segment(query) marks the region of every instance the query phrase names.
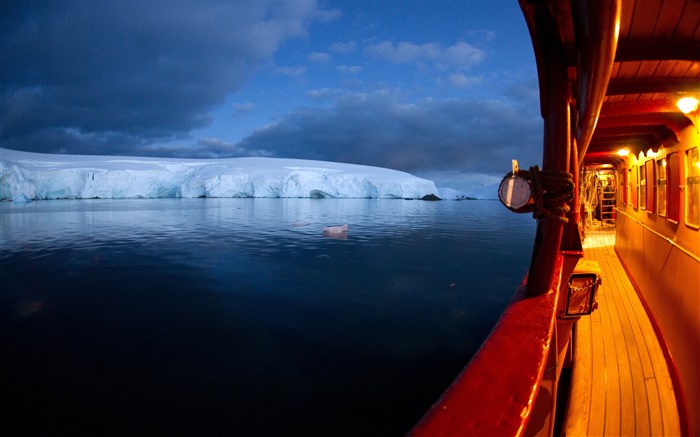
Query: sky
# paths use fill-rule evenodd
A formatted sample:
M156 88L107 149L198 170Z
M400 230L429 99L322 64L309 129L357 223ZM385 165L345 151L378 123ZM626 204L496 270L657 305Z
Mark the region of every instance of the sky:
M476 175L502 175L510 171L511 159L518 159L522 168L540 163L542 134L536 66L526 24L516 0L452 1L261 1L0 1L0 144L3 148L44 153L94 154L192 158L216 158L250 156L312 159L386 167L433 179L437 185L456 188Z

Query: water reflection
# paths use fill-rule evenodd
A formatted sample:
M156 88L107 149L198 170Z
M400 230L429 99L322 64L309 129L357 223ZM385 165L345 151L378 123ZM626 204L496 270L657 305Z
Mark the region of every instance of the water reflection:
M10 416L34 425L36 431L75 429L61 426L90 416L97 422L119 423L115 431L197 432L227 429L250 435L403 435L452 379L483 340L525 272L534 227L533 222L505 211L497 202L432 202L387 200L237 199L163 199L155 200L47 201L21 205L1 203L2 355L3 400L13 400ZM324 228L347 223L348 229L340 239L325 237Z

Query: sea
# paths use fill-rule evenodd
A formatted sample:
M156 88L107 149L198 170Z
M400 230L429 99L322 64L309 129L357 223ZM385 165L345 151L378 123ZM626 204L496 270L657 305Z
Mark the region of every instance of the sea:
M404 436L465 366L483 342L526 274L535 233L535 222L530 216L513 214L496 201L435 201L376 199L205 199L54 200L26 203L0 202L0 368L3 427L25 434L162 434L272 436Z

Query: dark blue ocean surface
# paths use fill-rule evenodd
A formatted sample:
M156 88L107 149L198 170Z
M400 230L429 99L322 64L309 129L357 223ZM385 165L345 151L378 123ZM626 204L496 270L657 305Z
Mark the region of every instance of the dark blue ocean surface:
M455 377L484 340L526 272L534 235L534 220L510 213L496 201L453 201L266 199L162 199L154 200L90 200L0 204L0 315L0 363L4 428L51 434L89 432L104 434L171 433L250 435L399 436L407 432ZM323 227L348 223L348 234L324 236Z

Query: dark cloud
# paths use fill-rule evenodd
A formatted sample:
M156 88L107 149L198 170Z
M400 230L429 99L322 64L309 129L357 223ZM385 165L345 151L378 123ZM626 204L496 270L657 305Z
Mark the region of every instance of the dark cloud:
M200 159L205 159L227 157L271 157L271 153L264 150L245 149L239 144L231 143L215 138L200 138L194 145L175 142L169 144L155 143L146 144L141 149L143 154L149 156L165 156L177 158Z
M463 99L427 100L416 103L405 103L399 92L386 90L370 94L350 94L339 98L329 107L300 109L257 131L239 144L240 148L266 150L275 156L330 160L387 167L408 171L452 170L486 172L499 172L510 167L510 160L514 158L532 166L540 161L541 127L536 100L529 105L525 102L477 101Z
M269 62L276 49L287 39L305 36L307 26L313 21L325 21L336 13L320 11L314 2L158 2L12 2L3 0L1 5L0 62L2 147L28 148L28 144L39 145L36 151L61 151L65 149L91 153L119 153L119 144L137 147L151 141L169 141L210 123L208 110L224 101L226 95L242 86L254 69Z

